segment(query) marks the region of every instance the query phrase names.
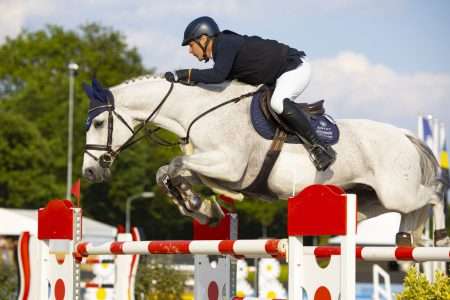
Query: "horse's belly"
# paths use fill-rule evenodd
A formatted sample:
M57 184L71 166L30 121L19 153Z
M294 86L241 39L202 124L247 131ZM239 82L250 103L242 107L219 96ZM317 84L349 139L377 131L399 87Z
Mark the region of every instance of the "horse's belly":
M418 155L413 146L407 139L403 131L399 129L385 124L363 120L345 120L340 123L341 136L339 143L333 146L337 154L336 162L328 169L323 172L318 172L309 158L309 155L302 145L285 145L269 179L269 185L272 190L281 197L285 198L299 191L310 184L333 184L345 187L357 183L365 184L373 187L377 185L377 176L389 177L389 174L395 173L397 167L399 154L408 156L412 159Z

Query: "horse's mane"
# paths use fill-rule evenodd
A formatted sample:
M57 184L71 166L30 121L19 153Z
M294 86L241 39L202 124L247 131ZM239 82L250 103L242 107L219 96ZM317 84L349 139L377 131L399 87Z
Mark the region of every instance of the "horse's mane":
M119 84L115 86L111 87L111 89L117 89L130 86L138 83L142 83L144 81L151 81L149 82L155 81L159 82L161 81L165 81L163 74L146 74L128 79ZM252 87L247 84L240 82L236 80L226 81L221 83L215 84L203 84L201 83L195 86L213 92L220 92L230 87L243 87L245 86ZM255 89L258 87L254 87Z
M131 85L136 83L141 82L144 80L148 81L149 80L159 80L163 79L163 76L160 74L145 74L134 77L133 77L124 81L119 84L112 87L110 88L120 88L122 87Z

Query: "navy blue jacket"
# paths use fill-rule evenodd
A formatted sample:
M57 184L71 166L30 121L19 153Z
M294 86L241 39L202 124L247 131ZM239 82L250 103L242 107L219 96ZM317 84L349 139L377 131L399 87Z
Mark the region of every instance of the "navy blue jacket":
M263 39L256 36L252 36L240 35L230 31L226 30L217 36L214 40L212 52L214 63L213 69L192 69L191 74L191 81L195 82L210 83L220 83L226 80L236 79L246 83L254 85L265 84L272 85L281 74L295 68L302 63L301 58L305 56L305 53L273 40Z

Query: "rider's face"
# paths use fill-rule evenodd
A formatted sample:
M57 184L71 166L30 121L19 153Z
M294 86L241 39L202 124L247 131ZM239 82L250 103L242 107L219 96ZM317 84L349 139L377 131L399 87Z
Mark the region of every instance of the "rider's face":
M199 61L202 61L204 59L203 56L203 51L201 47L199 46L197 42L193 41L192 40L189 44L189 53L196 57ZM203 46L204 46L206 42L207 38L204 36L203 36L197 41Z
M196 57L197 57L198 60L201 60L203 57L203 51L198 44L193 41L189 43L189 53Z

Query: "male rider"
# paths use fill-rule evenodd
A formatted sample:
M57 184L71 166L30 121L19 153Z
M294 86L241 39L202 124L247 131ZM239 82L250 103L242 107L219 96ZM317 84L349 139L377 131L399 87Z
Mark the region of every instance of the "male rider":
M312 128L305 113L296 107L292 101L299 96L308 85L311 75L311 68L305 57L305 53L273 40L264 39L254 36L240 35L228 30L220 31L218 26L212 18L205 16L193 20L185 29L182 46L189 46L189 52L200 60L206 62L212 58L214 62L213 68L207 69L185 69L165 73L165 78L171 82L179 82L187 84L204 83L218 83L234 79L253 85L265 84L271 86L275 85L275 89L270 102L270 106L293 131L309 144L307 148L310 153L315 167L320 171L327 169L335 160L336 154L333 149L322 142Z

